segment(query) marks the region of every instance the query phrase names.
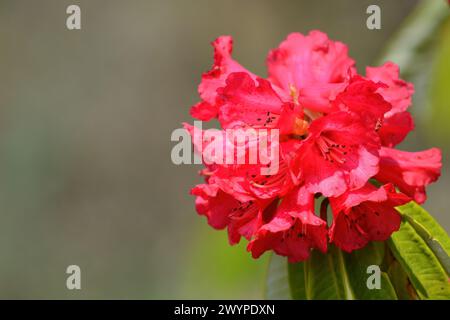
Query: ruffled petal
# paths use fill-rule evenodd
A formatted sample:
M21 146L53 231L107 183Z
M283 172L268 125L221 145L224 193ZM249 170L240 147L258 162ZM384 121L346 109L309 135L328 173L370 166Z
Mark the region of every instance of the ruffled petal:
M414 123L413 119L411 115L407 110L403 112L397 113L389 117L384 119L381 126L378 131L382 145L388 147L394 147L405 139L409 132L414 129Z
M202 75L202 80L198 88L199 95L203 101L197 104L191 108L191 115L200 120L206 121L216 117L218 113L218 106L216 105L217 89L225 85L225 81L229 74L236 72L247 72L252 78L256 77L234 60L232 58L233 40L231 36L221 36L212 42L214 49L214 63L211 69Z
M342 111L325 116L314 121L310 127L310 134L300 149L298 161L302 178L307 189L313 193L321 193L327 197L340 195L350 189L360 188L365 185L368 180L378 172L378 164L379 160L378 151L380 144L378 136L375 131L369 129L356 117Z
M250 200L242 202L222 190L211 179L205 184L200 184L196 186L191 190L191 194L196 196L196 209L199 215L207 216L208 224L217 229L221 229L228 228L228 235L230 244L237 244L242 236L250 240L263 222L263 213L269 206L272 201L262 200Z
M316 111L325 112L329 111L330 107L330 101L334 99L338 93L342 91L345 87L351 74L355 73L354 68L354 61L348 55L347 46L340 42L335 42L328 39L327 35L319 31L311 31L307 36L297 33L293 33L288 36L286 40L282 42L278 48L271 51L268 56L267 61L269 76L269 80L277 86L282 88L286 92L290 92L294 89L298 94L298 99L301 105L308 109Z
M291 163L297 155L298 150L301 144L300 141L287 141L280 144L278 157L271 155L271 161L268 165L260 163L224 166L218 166L214 174L214 177L221 188L234 195L241 198L245 194L251 197L262 199L271 199L283 196L299 183L297 179L298 173ZM270 149L270 143L268 148Z
M230 131L218 130L204 130L185 123L184 127L191 135L196 153L200 155L203 162L207 168L207 173L214 182L225 192L243 202L255 199L271 199L285 195L290 190L298 183L297 179L298 173L291 164L298 155L298 150L301 144L299 140L278 141L278 136L272 136L268 130L267 137L263 138L264 133L251 130L234 130ZM236 136L241 135L246 138L245 143L241 145ZM266 145L260 144L263 139Z
M376 92L378 90L386 85L379 83L377 84L371 81L365 79L359 76L353 76L348 85L343 92L340 93L333 102L334 109L350 112L359 117L371 128L376 128L377 124L383 119L385 114L392 108L391 104L384 99L383 96Z
M385 64L379 67L366 67L366 74L367 78L375 82L380 82L386 84L388 87L381 87L378 91L388 102L392 104L392 110L385 115L389 117L396 113L406 111L411 104L414 87L412 83L409 83L399 78L399 68L395 63L387 62Z
M191 195L196 196L195 206L198 213L207 217L209 225L216 229L222 229L228 226L230 209L237 205L237 201L220 190L216 185L206 184L200 184L191 189Z
M264 212L270 211L274 209L273 205L271 205L274 201L263 200L259 201L239 202L239 207L232 209L230 222L228 225L228 235L229 243L232 245L239 243L241 236L248 240L252 238L263 223L263 218Z
M414 127L412 116L406 111L411 104L414 91L413 83L409 83L399 78L399 67L392 62L388 62L379 67L367 67L366 72L367 78L375 82L381 83L385 85L377 90L384 98L387 101L392 104L392 109L385 114L383 123L380 130L380 137L383 146L392 147L401 142Z
M305 260L309 257L312 248L316 248L326 253L327 248L327 239L326 222L322 220L314 214L314 195L309 193L303 188L298 188L285 197L271 221L261 227L255 235L254 239L250 242L247 249L251 252L253 257L257 258L265 252L269 250L274 250L277 254L288 257L289 262L293 263Z
M254 128L273 128L277 127L281 114L289 110L293 115L295 110L293 104L289 103L284 103L273 89L269 81L261 78L254 79L246 73L233 73L229 75L226 81L226 86L218 90L220 102L219 115L219 120L223 128L227 128L246 127L250 126ZM302 112L298 111L299 115Z
M192 117L202 121L208 121L216 117L217 117L218 112L218 108L215 104L213 105L209 104L208 102L202 101L191 107L190 112L190 113Z
M380 169L375 178L380 181L386 183L392 182L397 187L404 193L412 198L419 203L425 202L426 198L425 187L439 178L441 171L442 164L441 160L442 158L440 149L434 148L419 152L410 152L402 151L390 148L382 147L380 150Z
M367 184L361 189L350 191L337 198L331 198L330 201L333 213L333 222L329 232L330 241L334 243L343 250L347 252L362 248L370 241L384 241L388 239L393 232L398 230L401 222L401 218L395 207L409 202L410 198L402 194L397 192L392 184L388 184L378 189L371 184Z

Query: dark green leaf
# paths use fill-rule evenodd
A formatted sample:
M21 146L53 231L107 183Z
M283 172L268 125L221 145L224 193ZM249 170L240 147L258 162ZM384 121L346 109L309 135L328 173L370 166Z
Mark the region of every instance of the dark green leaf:
M349 282L355 299L361 299L365 300L376 299L397 299L397 295L391 282L386 272L381 271L380 278L380 289L370 289L367 285L367 280L371 274L366 272L369 266L374 265L381 267L383 261L385 249L384 243L377 242L379 243L372 242L362 249L354 251L350 254L344 253L344 254Z
M293 299L300 300L307 300L306 294L305 277L304 262L300 262L298 263L289 263L288 267L289 273L289 282L291 295Z
M352 293L349 287L345 265L341 250L332 245L330 245L327 254L323 254L316 250L312 251L311 256L305 263L306 295L308 299L336 300L337 299L352 299L353 297Z
M394 287L399 300L405 300L418 299L417 295L409 280L407 275L403 269L398 261L394 260L389 266L388 271L389 278L392 283L393 287Z
M274 300L291 299L291 294L289 285L288 266L287 258L279 256L273 253L270 258L266 285L265 298L270 300Z

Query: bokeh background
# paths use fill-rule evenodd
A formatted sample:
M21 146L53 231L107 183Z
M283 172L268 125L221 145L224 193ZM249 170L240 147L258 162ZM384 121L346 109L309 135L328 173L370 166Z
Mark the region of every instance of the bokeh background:
M230 248L225 233L212 230L203 218L196 215L189 189L201 180L197 175L198 166L177 166L171 163L171 132L185 121L191 121L188 108L198 100L196 90L201 74L212 64L212 50L209 43L219 35L230 34L235 38L234 57L253 72L265 76L265 58L268 51L279 44L289 32L321 29L332 38L346 43L360 70L377 63L394 33L402 27L417 3L413 0L382 1L348 0L309 1L291 0L230 0L224 1L184 0L83 0L0 0L0 298L75 299L84 298L157 299L170 298L262 298L268 256L254 261L245 250L245 244ZM416 80L417 98L411 110L416 118L416 129L401 147L411 151L437 146L444 150L444 166L441 180L429 188L429 199L425 206L446 229L450 230L448 203L450 183L449 163L450 27L444 22L418 50L417 62L410 63L405 76ZM82 29L77 31L66 30L66 7L71 4L80 5L82 13ZM66 290L66 267L71 264L80 265L82 272L82 290ZM382 30L366 29L366 7L377 3L382 9Z

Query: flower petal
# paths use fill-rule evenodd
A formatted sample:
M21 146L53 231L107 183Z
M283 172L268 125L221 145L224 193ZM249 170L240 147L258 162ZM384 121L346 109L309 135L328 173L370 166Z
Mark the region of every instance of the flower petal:
M299 157L298 161L303 179L306 187L311 193L320 193L327 197L339 195L350 189L360 188L365 185L368 180L378 172L378 150L380 146L379 139L375 131L367 128L359 119L346 112L341 111L327 115L314 121L310 127L310 134L299 151Z
M371 184L367 184L361 189L350 191L337 198L331 198L330 201L333 213L333 222L329 232L330 241L334 243L343 250L349 252L363 247L370 241L384 241L388 239L393 232L398 230L400 226L401 220L400 214L395 210L395 207L409 202L410 198L400 193L396 192L393 184L388 184L378 189Z
M281 115L286 108L290 110L294 113L294 106L285 106L285 104L273 89L269 81L261 78L254 79L246 73L240 72L230 74L226 81L226 86L218 90L220 102L219 118L222 128L230 128L251 126L255 128L275 128Z
M385 118L378 132L383 146L391 147L395 146L404 140L408 133L414 129L414 123L413 119L411 115L408 111L403 111L405 112L400 112L393 115L388 118Z
M399 78L399 68L394 62L386 62L385 64L379 67L366 67L366 74L367 78L375 82L380 82L388 85L377 90L386 100L392 104L392 110L385 115L389 117L396 113L406 111L411 104L414 87L412 83L409 83Z
M340 42L335 42L328 39L327 35L319 31L311 31L307 36L297 33L293 33L288 36L286 40L282 42L278 48L271 51L268 56L267 61L269 76L269 80L277 86L289 92L294 88L298 91L300 104L307 108L316 111L328 111L330 107L330 100L334 99L337 94L344 89L351 73L355 73L354 66L354 61L348 57L347 46Z
M198 88L198 91L203 102L197 104L191 108L191 115L200 120L207 121L217 116L218 112L218 108L216 105L217 89L225 85L225 81L229 74L236 72L247 72L252 77L256 77L234 60L231 58L233 44L233 40L231 36L221 36L212 42L214 49L214 63L211 69L202 75L202 80Z
M377 84L358 76L353 76L348 85L343 92L340 93L333 102L333 104L337 110L341 110L350 112L362 118L364 122L368 124L369 127L375 128L377 124L392 107L390 103L385 100L382 95L376 92L379 88L387 86L381 83Z
M314 214L314 196L304 188L298 188L285 197L272 220L261 227L247 247L248 251L251 251L254 258L258 257L266 251L273 250L280 255L287 256L290 263L306 260L310 254L311 248L316 248L325 253L327 247L326 222L322 220Z
M407 195L413 198L416 202L421 203L425 202L426 196L425 187L431 183L437 180L440 175L442 165L441 160L442 159L441 152L438 148L433 148L419 152L410 152L402 151L390 148L382 147L380 150L380 169L375 178L380 181L386 183L391 182Z

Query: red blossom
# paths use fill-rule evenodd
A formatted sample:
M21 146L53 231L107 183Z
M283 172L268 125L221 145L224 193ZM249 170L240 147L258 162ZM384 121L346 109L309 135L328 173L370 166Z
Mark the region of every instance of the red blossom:
M442 165L441 161L442 159L441 152L438 148L434 148L419 152L409 152L383 147L380 150L380 172L374 177L378 180L385 183L391 182L403 192L419 203L425 202L426 196L425 187L439 178Z
M314 111L327 112L330 108L330 101L334 99L336 95L344 89L351 75L355 73L354 64L354 60L348 56L347 46L340 42L335 42L328 39L327 35L319 31L311 31L307 36L297 33L293 33L288 36L286 40L281 43L279 47L271 51L268 56L267 61L269 76L270 81L287 92L296 91L300 104L309 109Z
M414 127L413 119L410 114L406 111L412 102L412 96L414 92L414 85L399 78L399 67L390 61L379 67L367 67L366 72L367 79L384 84L385 85L376 91L381 94L387 102L391 103L392 109L385 114L383 124L379 133L384 146L392 147L401 142Z
M326 233L326 222L321 219L314 214L314 195L310 193L304 188L298 188L286 196L279 207L274 209L273 217L257 231L253 239L248 246L248 250L252 252L253 257L257 258L263 253L268 250L273 250L277 253L284 256L288 256L290 262L296 262L304 260L308 258L312 247L316 248L325 253L327 248Z
M350 191L339 197L330 199L333 213L333 223L329 231L330 241L334 243L342 249L348 252L364 247L370 241L383 241L388 239L393 232L398 230L400 226L401 218L395 207L409 202L410 198L400 193L396 192L394 187L391 183L378 189L370 184L368 184L361 189Z
M232 40L228 35L214 40L214 64L210 71L203 74L199 90L201 101L191 108L191 116L206 121L216 118L221 128L210 134L185 123L185 129L191 134L196 151L201 155L206 168L200 172L206 182L198 185L190 191L196 198L196 208L198 213L207 217L208 223L215 228L228 230L229 242L234 245L243 237L249 241L247 248L255 258L270 250L287 257L292 262L303 261L309 257L311 250L326 251L328 241L349 252L364 247L369 241L384 241L399 228L401 218L395 207L413 199L421 204L426 200L425 187L439 178L441 167L441 151L435 148L420 152L407 152L393 149L414 127L412 116L407 110L411 103L414 89L412 84L400 79L398 66L390 61L379 67L368 67L365 77L358 74L344 44L330 40L327 35L319 31L312 31L307 35L292 33L275 49L267 57L268 75L266 79L254 75L231 58ZM235 139L244 130L253 130L245 139L243 147L246 153L263 142L268 135L277 132L278 141L266 141L266 147L273 148L271 163L223 162L221 155L231 153L235 159L237 143ZM330 202L333 220L330 227L326 226L326 209L320 219L314 211L315 201L319 196ZM257 130L267 130L267 136L259 135Z
M381 83L375 83L358 76L353 76L345 90L338 94L333 103L335 109L349 112L361 118L363 122L365 122L369 128L371 127L378 130L384 117L391 109L392 105L383 98L377 91L387 86Z
M300 147L298 161L302 178L307 189L313 193L320 193L326 197L339 195L350 189L360 188L373 176L378 172L378 164L379 160L378 151L380 146L378 137L375 131L368 129L360 119L346 112L341 111L324 116L312 122L309 132L309 136L304 140L302 147Z
M214 48L214 63L211 69L202 75L202 81L199 86L198 89L202 101L191 108L191 116L200 120L207 121L217 116L218 110L216 105L217 89L224 86L227 76L234 72L246 72L254 77L256 77L238 63L231 57L233 46L233 39L229 36L221 36L215 40L212 44Z
M290 102L283 102L273 88L269 81L261 78L254 80L246 73L241 72L229 74L224 87L217 90L220 102L219 115L219 120L222 128L250 127L257 128L281 128L282 133L290 133L293 129L295 118L303 116L301 109Z

